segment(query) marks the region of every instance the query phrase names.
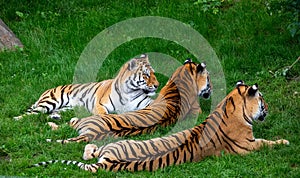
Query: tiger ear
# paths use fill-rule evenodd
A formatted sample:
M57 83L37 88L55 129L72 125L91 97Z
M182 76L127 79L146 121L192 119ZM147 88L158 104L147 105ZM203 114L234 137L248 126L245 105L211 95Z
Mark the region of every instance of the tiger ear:
M128 70L131 71L137 67L137 60L138 59L135 58L131 59L128 63Z
M146 54L141 54L140 57L141 58L147 59L148 61L148 55Z
M244 81L243 80L239 80L238 82L237 80L236 86L245 85Z
M251 96L255 96L258 90L258 86L257 83L255 84L248 89L248 95Z
M203 72L206 67L206 64L203 62L197 65L197 72Z
M184 63L184 64L192 62L193 61L189 58L187 58Z

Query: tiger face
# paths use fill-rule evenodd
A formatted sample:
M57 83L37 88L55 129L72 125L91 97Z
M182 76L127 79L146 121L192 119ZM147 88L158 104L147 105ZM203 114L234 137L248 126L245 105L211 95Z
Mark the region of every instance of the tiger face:
M244 104L245 111L248 116L250 116L251 119L255 121L255 120L264 121L264 120L268 113L268 106L264 99L262 94L259 92L257 83L252 86L249 86L245 85L243 81L239 81L237 84L238 93L241 94L239 93L243 94L245 99L242 99L245 101Z
M141 90L146 94L146 95L151 96L155 95L155 93L159 85L159 83L157 80L154 72L155 72L150 63L148 59L148 55L143 54L138 58L134 58L130 61L128 63L127 69L129 73L129 76L125 82L128 88L134 91Z
M188 62L194 66L190 66L192 67L196 67L197 74L196 75L196 80L198 92L198 95L205 99L207 99L209 98L211 94L212 88L211 79L210 81L209 73L206 69L206 64L204 63L197 64L192 62L190 59L188 59L184 62L186 63Z

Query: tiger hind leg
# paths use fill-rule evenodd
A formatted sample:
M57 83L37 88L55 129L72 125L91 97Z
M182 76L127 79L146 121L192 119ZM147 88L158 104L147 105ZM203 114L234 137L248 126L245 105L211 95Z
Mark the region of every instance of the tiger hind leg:
M19 120L28 115L43 113L49 113L51 114L47 117L49 118L57 120L61 119L61 115L58 113L62 112L66 112L65 111L73 109L73 107L69 106L64 106L63 108L57 109L49 109L48 107L44 106L37 106L33 105L25 112L26 113L19 116L13 117L15 120Z
M83 159L85 160L89 160L95 158L96 158L100 155L96 154L98 149L98 146L94 144L87 144L85 147L83 155Z
M62 144L72 143L75 142L79 143L80 142L89 142L90 140L88 136L84 135L80 135L80 136L67 139L62 140L58 140L54 141ZM46 139L46 142L53 142L53 140L51 139Z
M70 121L69 122L69 126L73 128L75 128L75 125L78 123L79 119L80 118L75 117L73 119L72 117Z
M31 111L33 112L26 112L26 113L19 116L13 117L15 120L19 120L29 115L42 113L44 112L37 112L33 111L35 112ZM59 120L61 119L61 115L57 112L54 112L52 113L47 117L51 119Z

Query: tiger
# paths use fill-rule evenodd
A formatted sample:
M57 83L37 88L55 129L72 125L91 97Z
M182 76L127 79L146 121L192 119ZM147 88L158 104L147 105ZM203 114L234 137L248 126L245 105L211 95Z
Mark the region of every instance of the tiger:
M212 85L210 79L205 63L195 64L191 59L187 59L183 65L176 69L165 85L160 91L156 99L143 109L121 114L96 115L80 119L76 118L72 118L68 124L79 132L79 136L72 138L61 140L55 140L63 144L71 142L83 142L81 141L89 142L95 140L103 140L109 138L116 138L131 135L137 135L154 132L159 127L165 127L185 118L190 115L195 115L201 113L198 96L208 99L210 97ZM52 142L51 138L46 141Z
M234 89L218 104L216 108L201 124L194 127L168 136L141 141L131 140L123 140L105 145L98 148L95 144L86 144L83 159L86 160L94 158L98 158L98 162L94 164L87 164L77 161L55 160L38 163L31 166L38 166L51 164L59 162L66 164L73 164L86 171L97 172L98 169L109 171L118 171L123 170L132 171L140 171L142 170L153 171L164 168L167 166L181 164L187 162L198 162L206 157L214 155L219 157L223 154L237 154L244 155L259 149L265 145L270 147L274 145L281 144L289 145L289 141L284 139L273 141L262 139L258 139L253 136L253 122L258 120L263 122L268 113L268 106L259 90L257 84L249 86L240 80Z
M76 106L83 106L91 113L95 115L99 114L118 113L142 109L149 105L153 100L150 96L154 96L159 85L159 83L155 75L155 72L151 65L147 54L143 54L138 58L133 58L124 64L115 78L102 81L82 84L72 84L59 86L45 91L35 103L29 108L25 114L14 118L18 120L22 118L26 115L36 114L41 112L44 113L50 113L50 118L58 119L62 116L58 112L73 108Z

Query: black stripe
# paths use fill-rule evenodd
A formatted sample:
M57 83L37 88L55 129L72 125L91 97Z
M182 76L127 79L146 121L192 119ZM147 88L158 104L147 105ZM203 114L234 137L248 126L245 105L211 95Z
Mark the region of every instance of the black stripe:
M158 168L161 168L162 166L162 157L159 157L158 162Z
M217 138L220 143L221 144L222 144L218 134L216 130L211 124L212 123L207 122L206 126L207 125L212 131L213 129L213 134L214 132ZM214 147L216 147L214 142L213 141ZM219 125L218 124L218 126L219 126ZM212 140L211 139L211 141L212 141Z
M138 150L142 151L141 152L141 154L146 155L147 154L145 150L141 144L136 144L137 147L138 145Z
M229 140L236 146L240 148L241 149L249 151L248 149L239 145L226 134L224 132L221 127L219 128L223 135Z
M144 171L146 168L147 162L143 162L143 167L142 165Z
M138 162L135 162L134 165L134 171L138 171L138 164L139 166Z
M243 117L244 119L248 124L253 125L253 123L248 117L245 113L244 106L243 109Z
M211 114L216 115L220 120L221 118L221 121L226 127L227 125L222 117L219 112L215 111ZM219 125L220 125L220 123L216 124Z
M233 152L237 154L237 153L229 143L222 137L223 141L228 145Z
M192 75L193 75L193 72L192 63L189 63L189 68Z
M223 111L226 117L228 118L227 109L226 108L228 99L225 99L227 100L223 103L222 108Z
M140 96L144 94L145 93L140 93L136 94L133 98L132 96L131 101L133 101L140 97ZM131 92L128 93L134 93L135 91Z
M50 93L51 99L55 101L56 103L57 101L57 100L53 92L51 91Z
M101 85L102 87L102 83L100 86L100 83L96 83L99 84L94 91L91 96L95 96L96 94L96 93L100 87ZM91 98L96 98L94 97L93 97ZM105 93L105 92L104 91L104 93Z
M109 98L110 102L113 107L113 110L116 111L116 109L112 101L111 96L109 96ZM124 105L124 104L123 103L123 105Z
M114 89L115 87L115 90L119 97L119 101L123 106L124 104L122 101L121 93L119 87L119 83L118 82L120 81L116 81L115 84ZM110 101L111 99L109 95Z
M110 149L109 148L109 152L110 152L118 158L120 159L121 158L121 154L122 154L118 148L117 147L117 146L114 147ZM121 142L120 144L116 144L121 147L122 147Z
M47 102L47 104L52 106L54 108L52 108L54 111L56 104L51 102L52 101L45 101L46 104ZM45 107L47 109L47 113L51 112L49 107L45 106L39 106L41 107Z
M58 108L62 108L64 103L63 95L64 97L64 92L67 86L62 86L61 90L61 94L60 99L61 97L61 102L59 106L58 107ZM66 95L68 95L67 93Z
M239 95L243 96L242 95L242 94L239 87L237 87L237 88Z
M203 126L205 127L203 129L204 133L210 142L213 144L214 148L216 148L216 146L212 138L212 136L209 132L207 128L208 127ZM213 133L215 133L214 131Z
M193 154L194 150L194 146L193 148L194 144L192 142L190 145L191 149L190 147L190 160L188 161L192 162L194 157L194 152Z
M48 100L46 99L50 98L50 96L44 96L43 98L39 99L38 103L36 104L39 105L39 104L45 102L42 100Z
M254 138L250 139L247 138L247 141L251 142L255 142L255 139Z
M185 164L186 160L186 150L184 148L183 153L183 161Z
M234 108L234 112L236 108L234 102L234 101L232 97L229 98L229 99Z
M154 160L152 160L154 159L150 160L149 165L149 170L150 172L153 171L153 164Z
M133 149L133 145L135 146L139 144L134 144L135 143L131 144L128 144L128 146L130 150L131 151L133 156L135 157L139 157L138 156L136 153L134 147Z
M179 150L177 149L173 152L174 162L176 164L178 160L181 161L177 158L179 158ZM182 146L181 144L180 147Z
M136 108L139 108L140 104L147 98L149 97L147 96L146 96L137 104Z
M152 155L150 152L148 145L148 144L143 141L140 142L142 145L143 143L144 149L145 147L148 155Z
M106 106L99 102L99 105L103 106L106 110L108 113L109 111L109 110Z
M170 165L170 154L169 152L166 156L166 166Z

